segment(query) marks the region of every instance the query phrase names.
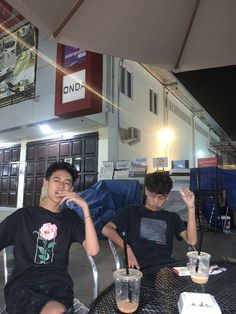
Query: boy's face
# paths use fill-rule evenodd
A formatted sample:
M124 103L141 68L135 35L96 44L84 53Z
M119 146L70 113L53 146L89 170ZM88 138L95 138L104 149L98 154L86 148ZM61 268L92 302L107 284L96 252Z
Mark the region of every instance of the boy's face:
M48 198L56 203L60 203L62 197L59 192L71 192L73 188L72 183L73 182L72 177L67 171L63 170L58 170L53 173L49 179L44 181L44 188L47 189L47 196Z
M170 194L158 194L151 192L146 189L145 191L146 193L146 207L150 209L150 210L157 211L163 208L164 205L168 199L168 195Z

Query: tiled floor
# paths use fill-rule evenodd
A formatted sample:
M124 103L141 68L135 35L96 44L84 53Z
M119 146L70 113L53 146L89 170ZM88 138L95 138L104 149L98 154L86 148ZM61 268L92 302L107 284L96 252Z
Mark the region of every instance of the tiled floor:
M91 268L83 249L77 244L71 246L70 259L70 265L69 270L74 282L74 290L77 297L87 305L91 304L92 300L92 281ZM211 254L212 256L212 260L216 261L226 259L236 262L236 233L234 229L233 232L227 234L220 232L205 231L203 245L203 250ZM112 273L115 267L114 261L107 240L100 240L100 253L94 258L98 269L99 277L99 291L102 292L106 287L112 283ZM177 261L185 259L188 248L188 246L182 241L174 243L174 256ZM4 284L3 271L0 271L0 309L3 302L3 288ZM0 260L0 269L3 270L2 263L2 257ZM2 256L0 252L0 257Z

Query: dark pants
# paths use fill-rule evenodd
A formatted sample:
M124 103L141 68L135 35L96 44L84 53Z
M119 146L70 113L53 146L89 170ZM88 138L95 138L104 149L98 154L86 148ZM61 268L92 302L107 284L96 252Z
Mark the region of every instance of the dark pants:
M73 289L63 281L57 280L55 281L50 281L46 283L41 284L32 282L9 289L5 296L7 313L10 314L39 314L42 309L46 303L52 300L56 301L64 305L68 311L64 313L74 313L73 308Z

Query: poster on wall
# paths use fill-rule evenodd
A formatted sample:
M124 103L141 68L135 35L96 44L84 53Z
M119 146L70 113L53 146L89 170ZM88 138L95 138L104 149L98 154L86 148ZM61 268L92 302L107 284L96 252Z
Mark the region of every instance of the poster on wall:
M130 167L130 161L128 160L117 160L115 164L115 166L116 170L120 170L129 169Z
M147 159L146 157L142 157L140 158L136 158L131 161L131 170L129 176L131 178L138 178L140 181L140 178L144 178L145 175L147 171Z
M147 167L147 158L145 157L143 158L136 158L131 161L131 168L143 168Z
M153 168L161 168L168 167L168 157L154 157L153 160Z
M37 46L37 30L31 23L27 23L16 30L9 35L9 34L0 39L0 105L8 105L10 99L11 104L34 97L35 91L35 81Z
M108 169L112 169L113 171L114 167L114 161L103 161L102 164L104 168Z

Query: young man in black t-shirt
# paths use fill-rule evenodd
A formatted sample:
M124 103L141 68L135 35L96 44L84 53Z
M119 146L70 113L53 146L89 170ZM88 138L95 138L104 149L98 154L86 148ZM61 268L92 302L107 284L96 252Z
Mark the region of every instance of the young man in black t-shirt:
M99 248L96 232L90 214L88 204L73 191L73 184L77 177L77 172L75 168L68 163L62 162L55 162L49 166L46 172L44 183L44 187L47 191L47 195L42 206L30 206L16 210L13 214L9 215L0 225L0 250L9 245L13 245L14 249L14 270L5 287L5 295L7 314L50 314L73 313L73 283L67 271L70 245L74 242L78 242L82 244L89 255L97 255ZM84 223L74 211L68 208L61 210L61 203L69 204L71 201L82 208L84 216Z
M194 194L187 188L181 189L180 194L188 209L188 222L186 226L177 213L167 211L162 208L167 200L170 191L172 187L172 181L168 174L164 172L155 172L146 175L145 180L146 206L130 205L121 212L103 227L102 233L123 249L123 238L120 236L122 232L126 232L128 245L128 257L129 267L134 267L138 269L144 269L156 265L169 263L174 261L172 257L173 245L173 237L182 238L190 245L195 245L197 241L194 198Z

